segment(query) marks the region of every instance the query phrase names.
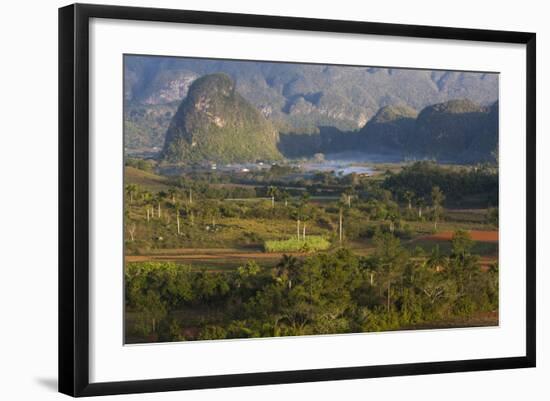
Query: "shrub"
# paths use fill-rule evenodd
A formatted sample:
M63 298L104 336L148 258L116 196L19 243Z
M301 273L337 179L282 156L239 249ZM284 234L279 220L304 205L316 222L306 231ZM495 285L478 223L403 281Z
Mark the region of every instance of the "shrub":
M258 244L263 242L263 238L258 234L254 232L248 231L243 233L242 238L242 242L247 245L254 244Z
M158 331L158 340L162 342L183 341L186 339L182 334L181 328L177 320L173 318L168 319L164 319L160 321Z
M227 334L226 330L222 327L214 325L209 325L204 328L200 333L198 337L199 340L212 340L225 339L227 335Z

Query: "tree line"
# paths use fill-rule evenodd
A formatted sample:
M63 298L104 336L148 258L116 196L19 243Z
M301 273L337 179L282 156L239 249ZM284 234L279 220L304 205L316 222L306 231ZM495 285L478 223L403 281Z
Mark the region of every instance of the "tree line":
M438 187L446 196L448 204L459 205L463 199L476 195L483 197L479 201L483 207L498 206L498 193L499 189L498 168L490 165L482 165L471 167L443 167L433 162L421 161L404 167L399 173L393 174L389 172L382 185L383 189L388 189L399 199L406 202L410 205L414 202L419 203L426 202L431 196L434 187Z

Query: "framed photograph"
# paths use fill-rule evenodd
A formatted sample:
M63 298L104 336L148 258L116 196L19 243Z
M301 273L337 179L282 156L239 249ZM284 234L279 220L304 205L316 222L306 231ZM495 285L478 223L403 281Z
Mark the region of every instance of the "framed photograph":
M533 367L535 363L535 34L531 33L223 13L77 4L59 9L59 391L74 396L84 396Z

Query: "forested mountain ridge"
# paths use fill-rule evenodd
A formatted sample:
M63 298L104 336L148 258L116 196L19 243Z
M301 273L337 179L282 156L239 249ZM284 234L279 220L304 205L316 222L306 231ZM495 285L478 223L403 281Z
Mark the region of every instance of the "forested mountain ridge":
M391 156L403 159L426 159L450 162L467 163L494 162L498 143L498 101L488 107L478 105L466 99L460 99L428 106L417 115L414 110L405 106L385 106L359 131L341 131L332 127L320 127L320 134L281 134L279 147L286 157L310 157L316 153L359 152L370 155Z
M327 66L321 65L155 57L128 56L125 60L125 145L129 149L163 147L163 136L180 102L186 95L191 83L200 76L223 71L234 80L237 91L277 127L280 133L319 133L319 127L333 127L343 131L352 131L360 129L384 107L397 105L418 111L428 106L454 99L465 98L485 106L494 102L498 97L498 75L448 71L413 70L389 68Z
M392 105L381 108L375 116L359 131L360 138L359 148L378 153L403 153L406 144L414 133L417 114L415 110L407 106L396 106Z
M492 158L498 142L498 103L496 102L489 107L484 107L465 99L460 99L430 106L422 110L416 121L414 133L410 135L405 148L410 154L423 156L439 160L457 160L465 162L488 161Z

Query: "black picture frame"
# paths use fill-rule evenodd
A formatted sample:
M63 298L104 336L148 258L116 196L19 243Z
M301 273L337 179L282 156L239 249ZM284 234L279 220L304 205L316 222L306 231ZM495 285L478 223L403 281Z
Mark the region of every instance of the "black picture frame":
M536 104L536 34L532 33L333 20L164 9L79 4L59 8L59 391L72 396L84 396L165 391L351 379L534 367L536 363L536 321L535 298L536 262L535 258L536 230L535 178ZM89 22L91 18L150 21L244 27L361 34L522 44L526 45L526 149L527 153L526 286L526 355L515 357L388 365L222 375L95 383L89 382L89 183L89 131L89 81Z

